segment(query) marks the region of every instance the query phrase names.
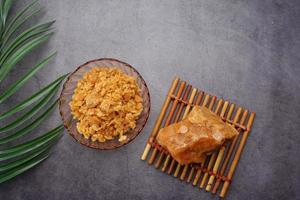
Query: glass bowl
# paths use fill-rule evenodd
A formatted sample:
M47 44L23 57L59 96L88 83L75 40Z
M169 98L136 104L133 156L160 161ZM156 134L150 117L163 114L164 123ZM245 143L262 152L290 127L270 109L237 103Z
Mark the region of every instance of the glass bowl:
M149 91L146 84L144 80L137 70L130 65L124 62L120 61L116 59L108 58L102 58L100 59L92 60L78 67L74 72L70 74L65 82L60 96L59 105L59 109L62 120L64 125L68 132L76 141L85 146L96 149L105 150L117 148L129 143L131 141L139 134L145 125L149 116L150 110L150 96ZM102 143L97 141L93 142L91 139L87 139L83 137L83 135L78 132L76 126L77 120L73 118L69 104L71 100L78 81L85 73L94 67L115 67L120 69L126 74L136 78L137 83L141 91L141 95L143 99L143 110L138 119L136 123L136 128L128 131L126 134L127 138L125 141L119 142L117 137L112 140L109 140Z

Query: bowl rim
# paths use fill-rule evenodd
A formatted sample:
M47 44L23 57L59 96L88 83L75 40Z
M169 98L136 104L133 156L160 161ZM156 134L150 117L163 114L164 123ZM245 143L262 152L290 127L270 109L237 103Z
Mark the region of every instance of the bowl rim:
M86 147L97 150L111 150L119 148L124 146L128 144L136 138L144 128L149 118L151 109L151 98L148 86L147 86L146 82L139 72L132 66L129 64L123 61L113 58L98 58L100 59L96 59L90 60L79 66L72 72L70 73L64 82L59 97L59 112L64 126L70 136L78 143ZM138 129L136 134L129 140L128 140L120 145L116 146L112 146L111 148L99 148L85 144L75 138L74 134L72 134L70 130L66 124L64 117L60 108L61 108L62 104L62 94L66 87L67 82L69 82L70 78L73 75L80 69L86 65L93 62L99 61L103 61L104 60L113 61L121 63L126 66L130 68L136 73L137 73L141 80L143 85L145 85L147 95L149 96L149 106L147 111L146 112L146 117L145 121L141 127L142 128Z

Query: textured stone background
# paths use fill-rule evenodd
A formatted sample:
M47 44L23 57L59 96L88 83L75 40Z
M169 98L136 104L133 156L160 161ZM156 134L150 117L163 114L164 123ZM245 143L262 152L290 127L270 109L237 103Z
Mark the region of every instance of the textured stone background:
M2 90L21 75L38 60L52 51L57 50L58 54L54 60L31 80L18 95L1 106L2 111L60 75L73 70L79 65L91 59L103 57L114 57L132 64L144 77L150 89L152 104L151 116L144 130L131 144L117 150L101 152L82 147L66 134L56 147L52 156L38 167L0 186L0 199L127 199L208 199L217 198L166 175L149 166L139 159L170 84L174 75L178 75L198 87L255 111L257 115L252 131L235 174L233 182L228 193L228 199L300 199L300 161L299 157L300 129L300 66L300 2L295 0L285 1L263 1L259 0L245 1L230 0L226 1L213 1L195 0L181 1L147 0L143 1L125 0L102 1L98 0L42 0L41 5L45 7L45 12L32 21L41 21L56 19L56 34L52 40L21 62L1 87ZM38 129L41 132L57 125L60 120L57 112ZM15 9L25 4L27 1L17 1Z

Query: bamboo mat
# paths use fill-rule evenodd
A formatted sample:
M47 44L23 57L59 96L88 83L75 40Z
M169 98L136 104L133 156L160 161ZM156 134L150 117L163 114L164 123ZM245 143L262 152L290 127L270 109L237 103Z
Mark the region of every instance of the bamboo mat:
M144 151L141 158L142 160L146 160L148 157L148 164L153 165L158 169L181 180L191 184L214 194L217 194L220 189L219 196L221 197L225 197L233 177L234 172L240 158L254 120L255 113L222 99L217 99L217 97L204 92L183 81L176 77L173 81L159 115L157 119L152 132L148 140ZM186 116L194 105L205 106L217 114L227 123L231 124L237 129L239 134L233 139L224 143L224 145L210 155L207 155L205 160L204 165L195 164L185 165L180 165L174 160L172 158L166 150L156 143L156 136L160 128L171 124L177 122L186 117Z

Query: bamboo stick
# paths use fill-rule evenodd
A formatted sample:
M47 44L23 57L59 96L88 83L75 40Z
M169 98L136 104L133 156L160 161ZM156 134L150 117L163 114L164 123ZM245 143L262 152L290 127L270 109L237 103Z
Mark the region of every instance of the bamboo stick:
M158 151L157 148L153 148L155 149L153 150L149 160L148 159L148 164L151 165L154 161L156 157L157 151ZM185 82L183 81L182 81L177 92L176 97L177 98L178 98L178 94L184 89ZM170 115L171 117L174 113L175 108L174 110L173 108L175 103L175 101L174 99L173 104L167 118L169 118ZM153 138L153 140L154 140L158 132L158 129L157 132ZM175 107L176 109L176 106Z
M176 163L176 162L173 158L172 160L168 170L168 174L170 175L171 174Z
M206 94L202 105L204 107L206 107L208 103L210 96L209 94Z
M226 148L224 147L226 146L222 146L218 154L215 164L213 168L213 173L210 177L208 183L206 187L206 191L210 191L215 178L215 174L216 174L218 170L222 159ZM233 120L233 123L237 123L239 119L242 109L239 107L237 110L237 111Z
M194 180L192 184L194 186L195 186L200 178L202 172L201 168L197 170ZM219 99L217 106L215 110L215 112L217 115L220 109L223 104L223 100L221 99ZM204 164L203 162L202 166L202 168Z
M224 174L228 164L231 156L233 152L235 146L238 140L238 139L240 132L241 131L239 131L237 136L234 138L229 147L229 149L222 165L221 169L219 173L220 176L224 176L222 175ZM217 180L213 188L212 193L215 194L217 192L218 188L219 187L221 183L221 179L217 179ZM240 123L242 126L245 122L246 118L248 114L248 111L246 110L245 109L242 115L242 119L241 117Z
M212 110L217 98L216 96L213 96L210 102L208 109Z
M165 122L164 127L169 125L171 121L171 119L172 119L177 106L179 102L179 100L185 87L186 82L181 82L179 89L177 93L176 98L174 101L168 116ZM156 163L155 167L158 168L159 168L163 159L164 155L165 155L163 151L161 151L159 157L158 161ZM155 157L155 155L153 159L152 163L154 161ZM151 158L149 161L150 162Z
M168 172L169 176L171 174L176 163L176 160L172 159L171 163L169 167ZM202 98L204 93L201 91L198 95L196 102L200 102ZM186 107L185 112L183 116L183 118L185 118L188 112L189 108L187 108ZM192 93L189 100L189 101L193 102L190 100L195 98L194 97L193 93ZM168 156L166 160L170 160L171 159L169 155L169 159ZM180 119L178 118L177 117L176 122Z
M185 103L183 102L187 101L189 93L190 93L192 87L193 86L189 85L188 86L184 93L183 98L182 97L183 103L182 101L175 117L174 123L175 122L177 122L178 121L181 114L182 114L183 108L185 105ZM169 156L171 155L167 155L167 156L163 165L162 170L164 172L165 172L169 163L171 157Z
M185 165L180 177L181 180L184 180L186 175L186 173L188 169L188 166L190 165ZM213 96L209 104L208 108L209 108L211 111L214 105L216 100L216 96ZM193 172L191 169L189 176L190 178L191 174L192 172L193 174Z
M223 100L221 99L219 99L217 106L215 110L216 115L219 111L223 103Z
M193 88L191 95L189 99L188 104L186 107L185 111L183 115L183 119L185 119L187 115L188 114L190 109L192 106L192 104L194 100L194 98L197 92L197 89L195 88Z
M199 187L202 188L203 188L207 180L209 174L208 173L211 169L213 167L213 163L215 162L217 156L217 152L214 152L211 157L209 161L209 163L207 169L207 170L204 174L202 178L202 182L201 180ZM226 101L225 102L221 111L220 117L224 117L225 114L228 106L230 102ZM234 109L234 104L231 104L227 117L229 120Z
M188 167L190 165L186 164L185 164L182 172L180 178L180 180L184 180L184 179L186 175L186 171L187 173Z
M156 135L159 128L166 112L168 106L171 100L170 94L171 96L174 92L178 84L179 80L179 78L177 77L175 77L168 92L168 94L162 107L162 109L155 123L155 125L149 138L153 137ZM147 143L143 153L141 157L141 160L146 160L148 154L151 148L151 145L149 141L147 141Z
M174 175L174 177L177 177L180 171L181 167L181 165L179 164L177 164ZM204 99L203 106L206 106L209 100L210 96L209 94L206 94Z
M201 168L199 168L196 173L194 180L192 184L194 187L196 185L201 175L202 170L201 169ZM205 164L201 164L201 167L204 165Z
M178 98L179 100L181 96L185 87L185 84L187 83L183 82L182 82L179 88L178 92L176 96L177 99L175 99L171 109L164 125L164 126L168 126L170 123L175 111L177 106L179 102Z
M192 179L193 175L195 171L195 167L192 167L188 177L187 179L187 183L190 183Z
M185 119L190 110L191 106L192 102L193 103L195 95L196 95L197 89L195 88L193 88L191 95L189 99L189 103L186 108L183 116L183 119ZM174 174L174 177L177 177L180 169L180 165L181 166L178 162L176 170Z
M254 120L255 114L253 113L251 113L247 124L247 131L244 132L240 143L239 145L236 153L233 160L228 172L227 177L230 181L232 179L234 171L235 171L237 165L244 147L246 143L246 141L248 137L250 130ZM229 181L225 181L220 194L220 197L225 197L227 191L230 183Z
M223 107L221 111L220 116L221 117L223 118L227 109L227 108L229 104L229 102L227 101L225 101Z
M174 173L174 177L178 177L179 171L180 173L181 165L182 164L177 163L177 165Z
M204 92L202 91L200 91L196 100L195 105L200 105L200 103L204 95Z
M185 105L186 104L182 102L178 110L177 114L175 118L174 123L178 122L182 112ZM167 155L167 156L164 163L162 168L162 172L165 172L169 163L171 159L171 156L169 155ZM192 87L191 87L187 89L184 95L183 100L185 102L187 101L189 93ZM202 98L203 94L202 90L200 93L199 91L196 102L198 101L200 102ZM172 169L174 168L172 167L171 169L171 167L175 165L175 160L172 159L171 163L170 167L170 168L168 171L168 174L170 174Z

